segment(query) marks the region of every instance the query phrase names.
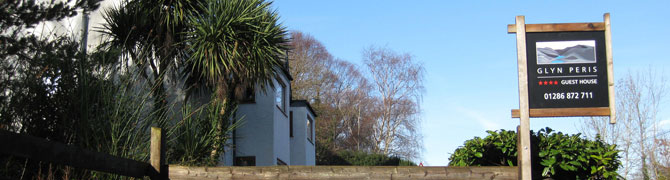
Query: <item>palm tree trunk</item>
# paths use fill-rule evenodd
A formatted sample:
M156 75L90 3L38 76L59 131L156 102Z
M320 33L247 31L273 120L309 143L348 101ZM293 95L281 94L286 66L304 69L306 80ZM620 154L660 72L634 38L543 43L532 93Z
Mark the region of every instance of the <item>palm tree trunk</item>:
M225 93L225 98L222 100L223 104L219 113L220 113L221 117L223 118L219 120L217 126L217 133L216 139L211 152L210 156L212 159L216 159L220 152L219 151L225 144L226 138L223 137L226 136L224 129L228 129L231 125L233 123L232 119L235 118L234 113L234 107L236 107L236 103L234 93L234 89L232 85L227 87ZM232 116L225 116L226 113L233 114ZM216 88L222 88L221 86ZM220 100L215 100L218 101Z

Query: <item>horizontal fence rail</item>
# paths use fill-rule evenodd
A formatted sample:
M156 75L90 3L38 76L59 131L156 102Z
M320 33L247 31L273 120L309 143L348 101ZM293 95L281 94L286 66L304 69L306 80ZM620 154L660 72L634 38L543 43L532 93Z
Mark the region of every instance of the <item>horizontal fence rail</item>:
M504 180L518 180L518 168L515 166L494 166L472 167L442 167L396 166L277 166L255 167L197 167L179 166L171 165L169 178L173 180L202 179L206 180L223 179L240 179L244 180L249 179L481 179Z
M76 168L80 168L126 176L140 178L148 175L152 179L161 179L163 176L151 164L98 152L96 152L65 144L23 134L19 134L0 129L0 140L3 144L0 147L0 153L36 160L71 166ZM157 148L152 147L152 150Z

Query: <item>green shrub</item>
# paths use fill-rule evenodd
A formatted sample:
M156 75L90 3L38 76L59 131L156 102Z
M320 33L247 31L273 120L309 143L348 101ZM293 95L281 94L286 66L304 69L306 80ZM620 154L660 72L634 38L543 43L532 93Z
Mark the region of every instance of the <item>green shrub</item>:
M228 121L233 119L233 114L237 109L237 105L226 105L231 109L222 115L220 112L222 108L226 108L224 103L216 101L212 101L206 104L194 107L189 103L185 103L182 107L182 114L183 118L176 123L169 132L174 140L169 143L168 158L171 163L187 166L216 166L219 159L220 153L212 155L212 151L223 152L225 147L230 145L224 143L230 138L230 133L242 123L242 119L238 119L232 124Z
M377 154L360 151L354 151L344 150L336 153L329 153L329 157L324 159L330 160L327 162L319 162L318 165L342 165L365 166L416 166L416 164L408 160L405 160L399 157L392 156L388 156L381 154Z
M570 135L559 132L554 132L549 128L539 130L536 134L531 131L531 154L533 162L533 177L549 177L554 178L559 177L563 178L570 177L581 179L615 179L619 176L616 172L620 164L618 152L615 145L610 145L605 143L598 137L594 140L589 140L581 138L579 134ZM517 166L517 137L516 132L507 130L501 130L499 131L487 131L488 136L483 139L478 137L468 140L451 155L449 166Z

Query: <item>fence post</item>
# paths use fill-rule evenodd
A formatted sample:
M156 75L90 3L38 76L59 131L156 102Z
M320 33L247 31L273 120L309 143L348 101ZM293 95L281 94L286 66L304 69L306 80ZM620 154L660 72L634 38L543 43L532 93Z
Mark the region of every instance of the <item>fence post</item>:
M151 131L150 154L150 164L158 173L156 177L152 177L152 179L168 179L168 166L163 164L166 164L165 157L165 151L164 134L160 128L156 127L151 127Z

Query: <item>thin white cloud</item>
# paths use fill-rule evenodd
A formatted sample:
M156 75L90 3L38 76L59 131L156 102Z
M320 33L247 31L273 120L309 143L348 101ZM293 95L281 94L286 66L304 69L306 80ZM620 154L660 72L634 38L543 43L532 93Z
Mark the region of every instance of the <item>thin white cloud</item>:
M670 119L664 119L666 120L662 120L658 122L658 126L661 127L665 127L670 126Z
M495 118L485 116L486 112L482 111L475 110L461 106L457 105L455 106L454 106L457 110L461 112L467 117L475 121L480 125L486 130L497 130L501 129L502 126L497 123L496 124Z

